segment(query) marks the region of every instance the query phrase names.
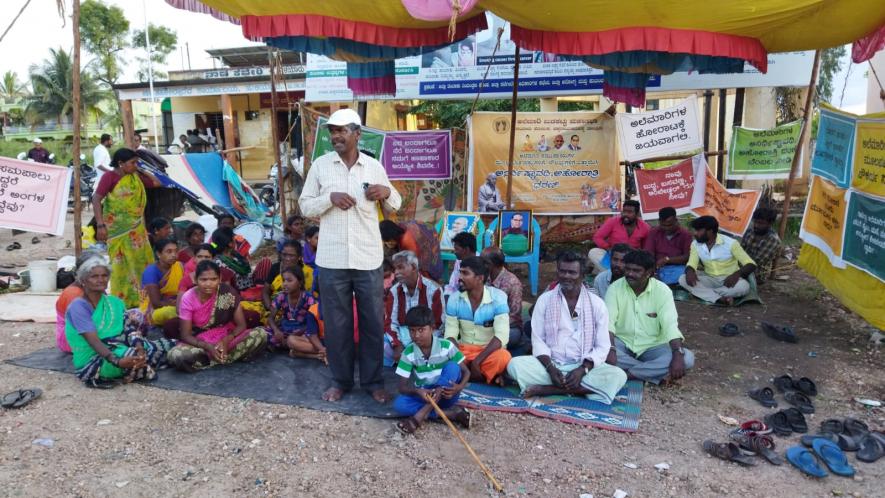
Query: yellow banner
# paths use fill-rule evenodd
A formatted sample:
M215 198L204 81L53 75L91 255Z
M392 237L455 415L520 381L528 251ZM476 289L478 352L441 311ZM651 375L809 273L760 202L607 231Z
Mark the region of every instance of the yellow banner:
M856 130L854 165L854 171L851 186L856 189L869 194L885 198L885 121L866 121L858 120Z
M614 119L605 113L574 112L556 113L518 113L516 120L516 137L512 185L513 209L531 209L536 214L599 214L619 212L621 200L619 165L616 155L616 132ZM499 211L506 202L510 124L510 113L479 112L471 117L470 133L472 176L470 209L480 212Z
M847 202L846 193L847 189L842 189L814 174L800 231L800 239L826 253L833 264L844 267L841 258L845 216Z

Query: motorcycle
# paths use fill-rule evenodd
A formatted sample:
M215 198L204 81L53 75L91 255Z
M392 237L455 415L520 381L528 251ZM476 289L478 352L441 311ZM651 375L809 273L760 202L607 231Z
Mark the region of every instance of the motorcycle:
M80 190L81 202L86 204L90 203L94 192L94 184L96 177L96 170L87 163L85 154L80 154ZM74 203L74 191L73 174L70 187L69 204L72 207ZM70 159L68 167L73 169L73 159Z

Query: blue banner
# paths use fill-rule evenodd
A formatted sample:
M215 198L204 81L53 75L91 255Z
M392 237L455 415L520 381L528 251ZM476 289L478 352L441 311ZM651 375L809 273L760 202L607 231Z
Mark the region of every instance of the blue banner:
M848 188L851 178L856 124L856 120L854 116L838 112L826 105L822 105L818 130L817 141L811 167L811 172L832 182L841 188Z

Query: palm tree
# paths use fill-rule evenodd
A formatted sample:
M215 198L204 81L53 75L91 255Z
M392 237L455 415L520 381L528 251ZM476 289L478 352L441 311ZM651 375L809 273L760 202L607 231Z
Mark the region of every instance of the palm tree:
M27 88L25 84L19 81L17 73L13 71L9 70L5 72L0 80L0 99L6 103L15 103L21 98L27 96Z
M46 59L39 65L31 65L30 70L30 76L33 94L27 109L35 112L42 118L54 118L63 123L73 112L72 60L70 54L62 48L50 50L50 57ZM99 88L95 76L89 72L82 72L80 86L81 109L85 114L102 115L98 105L107 94Z

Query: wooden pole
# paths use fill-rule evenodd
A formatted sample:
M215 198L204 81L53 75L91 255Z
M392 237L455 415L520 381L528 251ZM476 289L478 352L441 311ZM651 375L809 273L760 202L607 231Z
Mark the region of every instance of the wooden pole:
M640 161L622 161L618 164L625 166L632 164L650 163L668 160L677 160L690 158L697 154L679 154L681 155L664 156L652 157L644 159ZM713 157L722 156L727 154L727 150L722 150L718 151L714 151L704 152L705 157Z
M727 89L719 89L718 96L718 113L717 142L717 150L724 150L725 130L725 121L727 94ZM718 157L717 167L718 179L720 183L725 183L725 156L723 155Z
M495 489L499 493L503 491L503 487L500 483L494 476L489 468L481 461L476 453L463 437L444 412L432 398L426 394L423 394L424 399L432 406L437 415L441 418L460 441L480 468Z
M703 125L704 131L704 139L703 143L705 152L710 150L711 111L713 91L711 90L707 90L703 93L704 99L704 121Z
M284 192L283 173L284 166L283 159L280 155L280 145L277 124L277 96L275 83L278 72L277 58L272 50L268 47L268 55L270 67L271 105L271 119L273 154L274 160L277 164L277 193L281 223L285 226L286 220L286 209Z
M518 88L520 60L520 48L517 44L515 51L515 58L513 84L511 110L511 116L509 145L508 168L507 184L506 203L508 209L512 209L512 178L514 158L516 123Z
M733 127L742 125L742 121L744 108L745 88L737 88L735 92L735 100L732 125ZM736 180L726 180L726 188L736 188Z
M79 257L82 252L81 214L82 208L81 202L80 177L81 124L80 53L80 36L79 32L80 20L80 0L73 0L72 18L73 42L72 80L73 104L73 181L74 209L73 218L74 228L73 232L74 240L75 256Z
M781 218L778 231L779 237L783 240L785 233L790 207L793 186L797 173L804 143L807 132L811 125L811 111L820 64L821 53L820 49L815 52L815 56L804 108L803 116L803 120L798 141L791 165L791 169L785 187L784 199Z

